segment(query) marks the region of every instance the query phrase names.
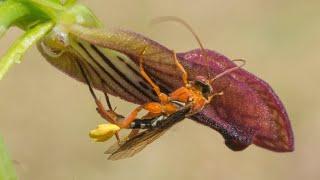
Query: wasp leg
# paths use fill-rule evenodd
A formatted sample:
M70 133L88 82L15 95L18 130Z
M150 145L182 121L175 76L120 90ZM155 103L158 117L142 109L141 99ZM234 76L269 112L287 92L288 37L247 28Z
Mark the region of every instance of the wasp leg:
M174 55L174 60L176 65L181 72L182 74L182 79L185 86L187 86L188 82L188 75L184 68L178 60L177 55L175 51L173 51Z
M123 121L119 122L117 122L117 125L121 128L128 128L133 121L135 120L138 114L141 110L143 110L144 105L142 105L138 107L133 110Z
M140 72L142 76L143 76L152 87L153 89L156 93L159 99L162 104L165 103L166 103L170 100L168 100L168 96L166 94L162 93L158 85L156 85L156 82L155 84L146 72L145 72L143 64L143 57L141 57L145 54L146 48L145 48L141 54L140 58L139 56L140 66Z
M103 106L101 102L98 99L96 102L97 106L97 110L98 112L101 116L103 118L109 122L118 126L121 128L127 128L130 124L132 122L135 120L138 114L143 108L143 106L140 106L136 108L136 109L132 111L128 117L121 121L118 121L114 118L115 114L113 111L106 111Z
M101 116L102 117L110 123L115 124L117 123L116 119L114 119L114 118L111 113L112 112L107 111L102 104L103 103L99 100L96 100L97 110L97 111Z
M89 77L87 76L85 67L82 65L80 61L76 61L85 80L94 99L97 106L97 109L101 116L102 116L103 113L105 115L102 117L109 117L104 119L109 120L107 121L111 122L115 121L109 116L107 114L101 102L97 97L91 85ZM104 93L106 97L106 100L108 104L109 108L112 108L107 93ZM118 132L117 133L116 131L115 136L118 142L120 142L120 140Z
M100 115L100 116L106 120L110 123L118 125L117 124L117 120L113 118L112 113L113 112L107 111L106 111L102 103L99 99L97 99L95 100L97 107L97 111ZM119 134L117 131L115 134L116 140L117 138L118 143L120 143L120 139Z
M212 101L211 100L215 97L219 96L223 96L224 94L224 93L222 90L221 92L215 93L209 97L208 102L208 103Z

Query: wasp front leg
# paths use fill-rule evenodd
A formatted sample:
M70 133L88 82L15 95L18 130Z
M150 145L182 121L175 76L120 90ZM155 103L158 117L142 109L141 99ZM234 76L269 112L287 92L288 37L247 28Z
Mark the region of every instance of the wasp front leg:
M219 96L223 96L224 94L224 93L222 90L221 92L215 93L209 97L208 102L209 104L213 98Z

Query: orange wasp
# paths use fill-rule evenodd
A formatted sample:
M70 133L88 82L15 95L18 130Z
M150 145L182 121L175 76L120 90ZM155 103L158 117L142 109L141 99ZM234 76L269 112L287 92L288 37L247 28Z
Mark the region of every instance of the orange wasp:
M188 81L188 74L180 63L175 52L173 52L174 63L181 72L182 76L183 86L168 94L162 92L157 84L153 82L144 69L143 62L143 55L148 47L145 47L140 55L139 62L140 73L150 85L158 96L159 102L149 102L139 106L132 111L126 118L114 112L109 105L109 110L106 110L103 106L100 100L98 100L94 94L89 82L87 81L88 85L97 105L97 110L100 115L114 126L112 128L112 132L106 131L108 135L100 132L99 129L91 131L91 137L98 138L98 141L105 141L114 134L116 135L118 142L116 145L110 147L106 153L113 154L108 158L113 160L130 157L142 150L145 146L153 141L163 134L170 127L177 122L182 120L201 111L216 96L223 95L223 92L218 93L214 93L211 85L215 80L240 68L245 64L245 60L233 60L236 61L240 61L244 64L229 69L210 79L203 76L198 76L192 81ZM187 23L179 19L171 17L167 17L159 21L168 20L173 20L181 23L187 27L193 34L201 47L203 55L206 59L206 53L198 37ZM126 139L122 140L121 141L117 133L121 129L133 129ZM140 119L138 119L138 113L143 110L148 112ZM142 124L149 124L146 131L139 133L139 129L143 129ZM152 125L146 121L157 122ZM99 140L99 136L103 136L103 138ZM136 121L140 123L137 127ZM107 99L108 104L110 104L108 98Z

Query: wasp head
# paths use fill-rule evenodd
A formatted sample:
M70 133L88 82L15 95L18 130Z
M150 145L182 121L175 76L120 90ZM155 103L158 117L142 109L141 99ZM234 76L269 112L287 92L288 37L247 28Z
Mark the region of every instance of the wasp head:
M194 84L194 87L202 93L203 97L206 97L204 98L209 99L213 92L212 87L209 80L203 76L196 76L196 77L193 84Z

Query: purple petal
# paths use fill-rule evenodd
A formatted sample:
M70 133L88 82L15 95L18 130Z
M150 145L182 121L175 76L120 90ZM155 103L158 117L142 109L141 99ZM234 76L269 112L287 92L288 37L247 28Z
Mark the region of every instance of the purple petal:
M252 143L270 150L281 152L293 151L294 147L293 134L288 116L284 107L281 101L268 84L254 75L242 69L221 78L213 83L214 90L218 92L223 91L225 95L215 98L212 102L204 111L193 117L194 120L215 129L221 133L226 140L226 145L234 150L242 150ZM208 50L209 68L206 61L202 60L200 49L185 53L179 54L181 61L191 77L198 75L206 75L208 70L213 75L218 74L235 65L234 63L224 56L212 51Z

